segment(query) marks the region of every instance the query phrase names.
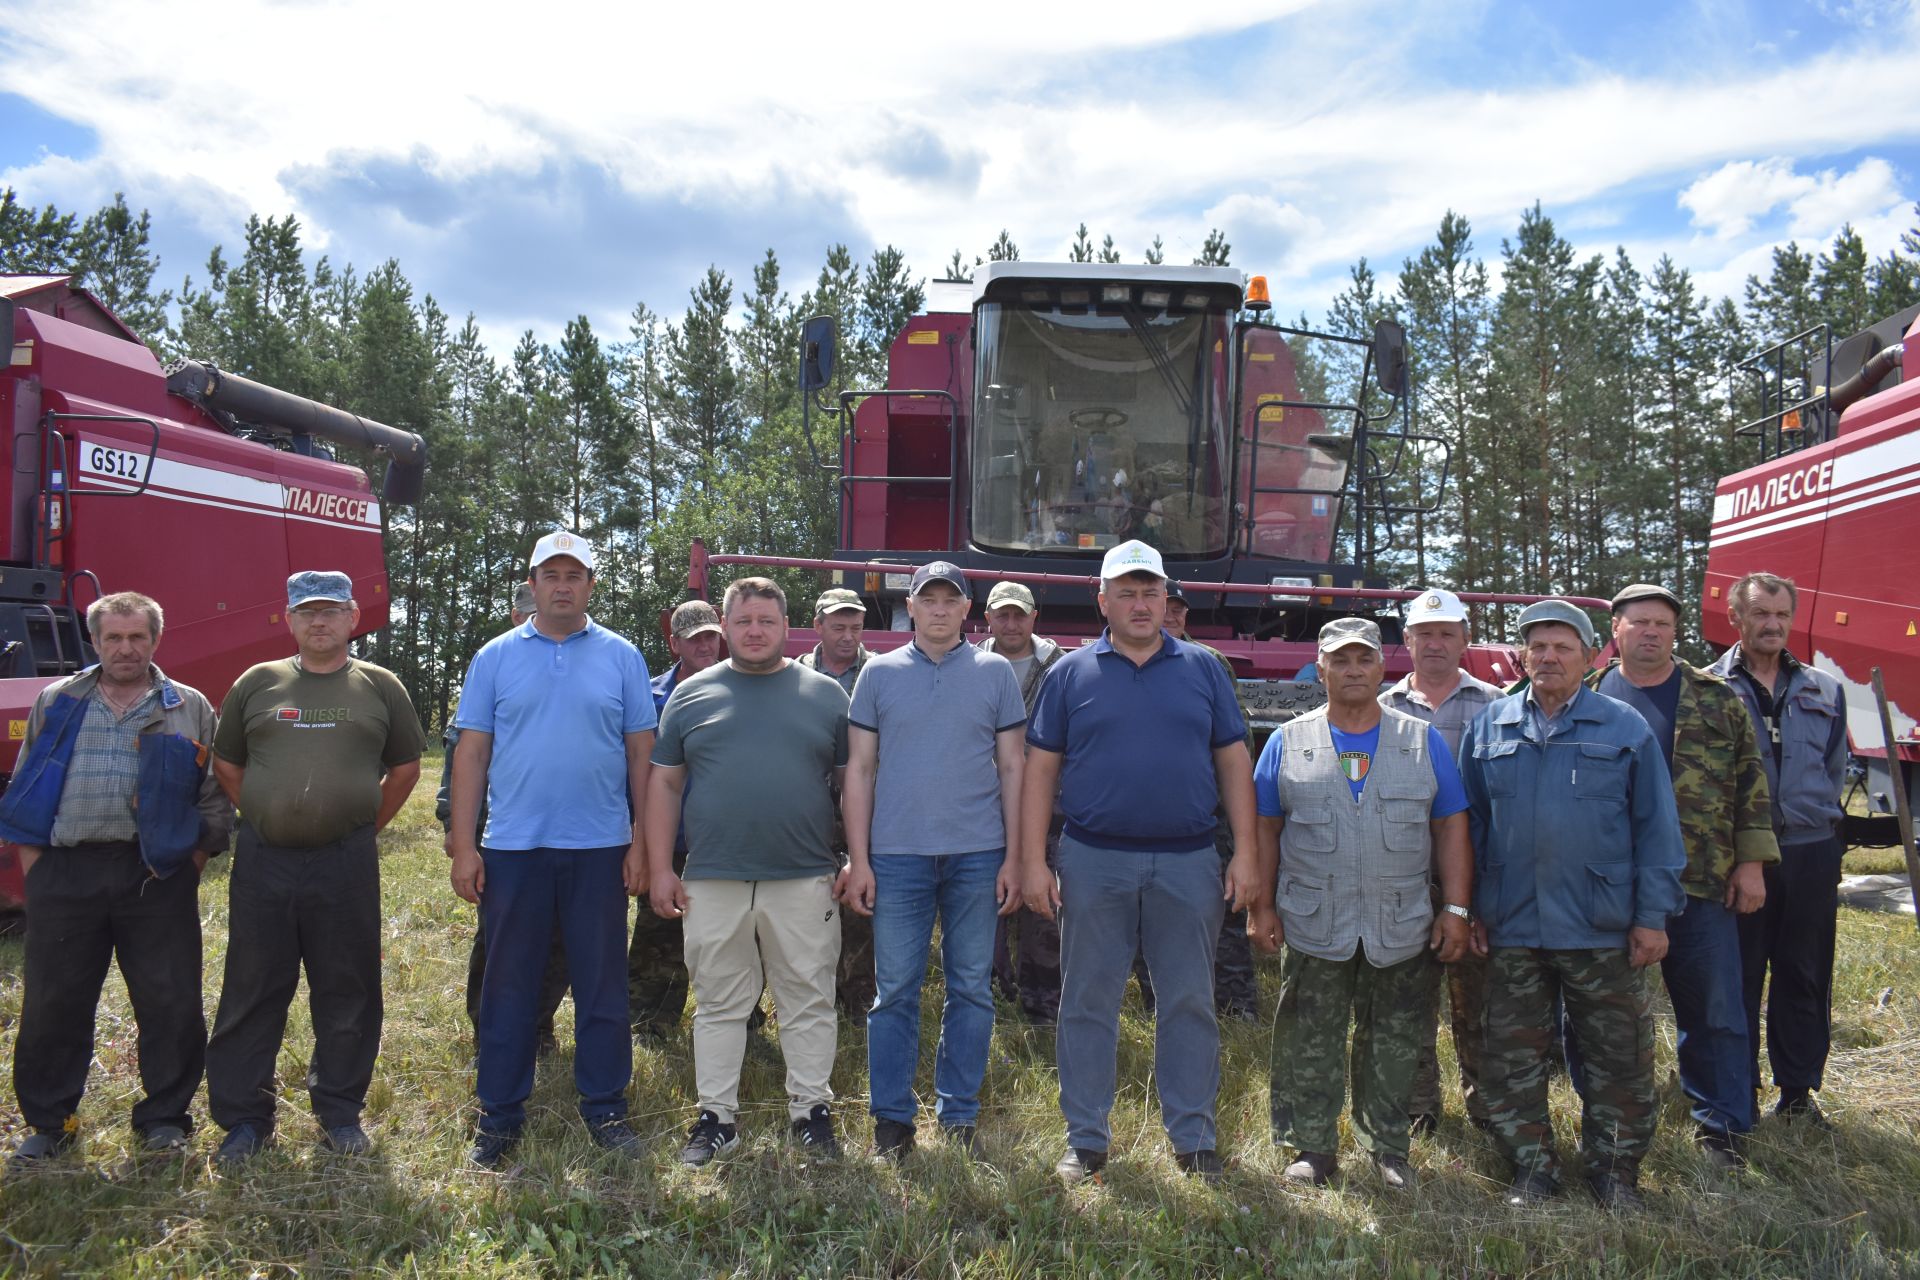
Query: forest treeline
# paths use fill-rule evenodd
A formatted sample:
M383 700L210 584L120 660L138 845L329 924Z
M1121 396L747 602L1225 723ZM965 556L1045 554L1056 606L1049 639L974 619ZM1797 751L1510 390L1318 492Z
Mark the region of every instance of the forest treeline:
M252 217L232 259L223 245L175 289L161 288L149 217L120 198L89 216L22 204L10 188L0 196L0 272L72 272L167 359L188 356L424 436L432 464L421 504L384 511L394 616L375 653L406 680L427 720L443 721L472 651L502 627L512 588L536 533L559 524L588 534L602 550L595 616L642 642L653 665L666 659L657 619L684 594L688 544L698 534L714 551L830 555L837 531L835 484L814 465L801 431L796 375L799 325L810 314L840 318L842 386L878 385L891 339L924 301L926 280L890 245L861 260L837 243L804 287L796 287L771 249L738 280L716 264L670 307L637 301L619 332L599 332L582 314L555 336L526 331L504 359L486 347L475 315L453 318L391 259L366 272L307 252L295 217ZM1705 297L1687 267L1665 256L1643 268L1623 251L1582 256L1537 204L1491 252L1452 211L1387 285L1363 258L1323 317L1298 316L1298 325L1358 337L1389 316L1407 327L1419 432L1446 441L1452 455L1442 491L1438 449L1411 452L1388 489L1404 505L1437 507L1372 531L1371 572L1396 584L1441 583L1472 590L1606 594L1629 580L1662 581L1697 599L1715 478L1753 459L1733 429L1754 398L1730 370L1756 348L1824 321L1839 338L1920 300L1920 208L1899 245L1876 259L1850 225L1822 249L1782 246L1737 299ZM1330 397L1352 396L1359 369L1308 354L1303 365ZM1076 261L1122 261L1111 235L1097 245L1083 223L1060 255ZM940 274L964 280L980 262L1021 256L1007 231L970 264L958 249ZM1227 265L1233 247L1214 230L1197 261ZM798 615L818 583L797 573L788 582ZM1163 260L1159 237L1141 257Z

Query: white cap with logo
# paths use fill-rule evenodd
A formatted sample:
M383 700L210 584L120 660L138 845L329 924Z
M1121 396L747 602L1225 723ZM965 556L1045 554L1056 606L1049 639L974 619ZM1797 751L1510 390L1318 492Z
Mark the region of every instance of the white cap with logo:
M1104 556L1100 573L1101 580L1105 582L1135 573L1146 573L1162 579L1167 578L1160 552L1156 548L1137 540L1130 540L1111 548Z
M1467 608L1457 595L1444 589L1430 589L1406 604L1405 625L1409 626L1432 622L1466 622L1468 618Z
M556 531L546 535L538 540L530 558L530 568L536 568L548 560L560 555L573 558L589 571L594 570L594 554L592 546L586 539L567 531Z

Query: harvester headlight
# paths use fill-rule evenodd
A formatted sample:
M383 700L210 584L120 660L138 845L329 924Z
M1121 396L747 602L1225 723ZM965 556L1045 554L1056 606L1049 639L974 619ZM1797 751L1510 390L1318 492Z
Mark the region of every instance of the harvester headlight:
M1063 289L1060 294L1060 305L1086 307L1091 301L1091 291L1082 287L1077 289Z
M1164 309L1171 303L1171 293L1167 290L1156 290L1151 289L1141 291L1141 303L1143 307L1158 309Z
M1207 294L1203 292L1187 292L1182 299L1182 306L1189 310L1202 310L1208 305L1209 299Z
M1022 300L1028 304L1044 305L1050 301L1050 292L1043 288L1029 288L1022 291Z
M1125 304L1131 300L1131 288L1125 285L1104 285L1101 291L1101 300L1103 304Z

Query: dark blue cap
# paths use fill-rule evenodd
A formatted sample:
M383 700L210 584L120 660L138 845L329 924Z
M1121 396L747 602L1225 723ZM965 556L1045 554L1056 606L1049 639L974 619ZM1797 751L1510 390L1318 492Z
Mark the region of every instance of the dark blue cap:
M931 582L944 582L954 587L964 598L971 599L971 591L963 572L954 564L944 561L934 561L917 568L911 580L909 595L916 596Z

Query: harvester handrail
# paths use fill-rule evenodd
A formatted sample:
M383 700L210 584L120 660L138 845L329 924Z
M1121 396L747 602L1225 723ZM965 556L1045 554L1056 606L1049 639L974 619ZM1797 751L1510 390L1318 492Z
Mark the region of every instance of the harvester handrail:
M1184 591L1298 597L1318 596L1362 600L1406 601L1424 594L1424 589L1367 588L1233 582L1226 583L1176 580ZM886 574L910 573L920 562L892 561L847 561L815 558L748 554L710 554L704 559L707 564L753 566ZM1080 575L961 568L962 575L969 579L1022 582L1030 584L1099 586L1098 574ZM1506 605L1526 605L1550 598L1562 599L1584 608L1607 609L1610 602L1601 598L1568 595L1551 597L1530 594L1474 592L1456 592L1463 602Z
M951 543L958 537L959 434L960 412L957 396L945 389L844 389L838 395L842 416L841 440L842 458L838 476L841 493L841 542L849 540L851 517L847 486L857 482L946 484L948 491L948 538ZM911 476L851 474L852 444L857 426L854 402L870 398L886 401L898 398L936 398L946 401L949 435L949 476Z

